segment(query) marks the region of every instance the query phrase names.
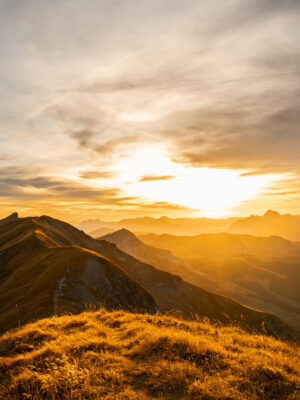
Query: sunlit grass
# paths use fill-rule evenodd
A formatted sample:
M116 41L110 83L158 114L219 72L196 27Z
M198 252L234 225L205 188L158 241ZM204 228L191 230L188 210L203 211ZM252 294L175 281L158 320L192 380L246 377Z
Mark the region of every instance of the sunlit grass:
M299 394L299 375L300 371L299 350L296 344L279 341L273 338L261 335L250 335L235 327L218 327L206 322L192 322L180 320L170 316L133 314L121 311L109 312L103 309L96 312L88 312L74 316L55 317L39 321L3 335L0 339L0 399L91 399L95 400L200 399L297 399Z

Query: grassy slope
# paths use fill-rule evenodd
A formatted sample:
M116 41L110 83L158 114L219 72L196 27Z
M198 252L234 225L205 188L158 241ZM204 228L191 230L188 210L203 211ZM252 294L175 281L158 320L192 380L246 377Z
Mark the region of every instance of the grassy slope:
M290 344L262 335L251 335L233 327L218 327L207 322L188 322L169 316L141 314L133 314L122 311L108 312L103 309L96 312L86 312L79 315L56 317L42 320L7 333L0 338L0 399L66 399L70 400L89 399L93 400L206 399L233 400L254 399L297 399L300 395L299 374L300 376L299 349L295 344Z

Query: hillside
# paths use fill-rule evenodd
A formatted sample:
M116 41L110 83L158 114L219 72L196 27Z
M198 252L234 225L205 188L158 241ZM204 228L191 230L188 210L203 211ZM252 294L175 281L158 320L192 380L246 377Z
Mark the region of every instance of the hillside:
M179 276L171 274L139 261L118 249L115 245L103 240L99 242L69 224L46 216L41 217L21 218L1 225L0 232L1 273L0 278L0 326L2 331L34 319L67 312L76 313L88 307L97 307L103 305L110 309L119 308L154 313L159 310L163 312L176 311L189 318L200 316L226 324L237 324L251 331L266 332L275 336L296 339L296 333L275 316L246 307L230 299L205 290L184 281Z
M238 400L287 400L298 399L300 395L300 347L262 335L251 335L237 328L216 326L204 321L192 322L161 315L133 314L123 311L107 312L104 308L96 312L87 312L74 316L64 316L41 320L5 334L0 339L0 398L8 400L26 399L99 400L188 400L192 399L219 400L223 399Z
M152 234L138 236L142 241L149 246L171 251L175 258L181 262L177 270L180 276L187 281L200 286L208 290L212 290L232 298L251 307L278 315L281 319L300 330L300 266L299 243L290 241L277 237L255 237L248 235L241 235L224 233L189 236L156 235ZM153 265L159 265L162 269L173 272L173 265L168 263L163 264L159 258L158 264L153 260ZM126 250L130 253L128 245Z
M300 241L300 215L289 215L291 214L282 215L275 211L269 210L262 216L251 216L239 220L234 222L229 228L229 232L241 234L250 234L258 236L271 236L273 235L280 236L287 239L295 241Z
M0 226L0 250L1 258L0 281L0 332L31 320L66 312L74 313L83 311L88 306L98 307L104 305L109 308L117 308L121 304L123 309L136 309L142 311L154 312L158 309L152 296L122 269L104 256L81 246L72 245L67 233L54 228L54 220L51 228L51 220L46 217L39 218L28 218L11 221Z
M126 229L122 229L98 238L98 240L106 240L112 243L116 244L119 249L134 257L143 262L150 264L163 270L166 270L171 273L180 275L180 273L183 267L181 261L173 255L170 251L147 245L137 238L133 233Z

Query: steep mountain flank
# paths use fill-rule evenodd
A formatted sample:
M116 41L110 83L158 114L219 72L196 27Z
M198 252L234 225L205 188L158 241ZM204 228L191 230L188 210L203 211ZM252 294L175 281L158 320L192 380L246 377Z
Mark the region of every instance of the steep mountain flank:
M64 233L50 228L46 218L27 218L7 223L0 230L0 330L5 330L30 320L67 312L77 313L91 306L96 307L103 305L109 308L117 308L155 312L157 308L153 297L122 269L110 260L91 250L73 245Z

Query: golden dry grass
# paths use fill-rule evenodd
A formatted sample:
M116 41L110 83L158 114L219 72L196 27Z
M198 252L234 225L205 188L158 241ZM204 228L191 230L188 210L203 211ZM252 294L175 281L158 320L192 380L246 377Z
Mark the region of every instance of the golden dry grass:
M86 312L79 315L57 317L41 320L5 334L0 339L0 398L7 400L14 399L123 400L176 399L235 400L264 399L275 400L300 398L299 374L300 370L299 347L295 344L283 342L263 335L250 335L235 327L218 327L206 322L192 322L181 320L171 316L136 314L120 311L110 312L103 309L95 312Z

